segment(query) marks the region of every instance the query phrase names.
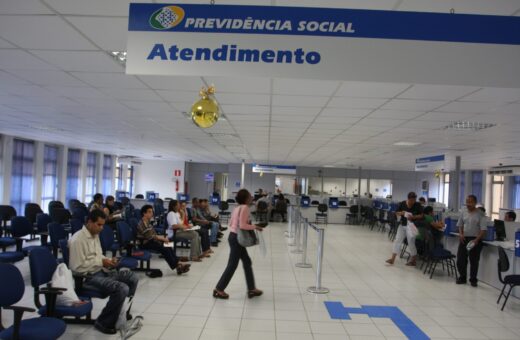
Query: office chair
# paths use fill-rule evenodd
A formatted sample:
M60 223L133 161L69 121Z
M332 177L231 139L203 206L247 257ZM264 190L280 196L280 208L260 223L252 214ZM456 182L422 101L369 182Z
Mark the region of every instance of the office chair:
M328 216L327 212L328 210L328 206L325 204L319 204L317 208L318 212L315 215L315 223L319 224L322 223L327 224L328 222Z
M501 308L502 312L507 302L512 290L516 286L520 286L520 274L508 275L502 278L502 273L508 271L510 266L508 257L503 248L499 246L498 248L499 258L497 263L498 271L498 276L501 283L503 283L503 287L499 296L497 303L498 304L504 295L505 299ZM508 284L510 288L506 296L505 289Z
M66 325L64 321L55 318L47 317L41 317L21 320L24 312L34 312L36 309L13 305L21 300L25 291L25 284L22 276L18 268L11 264L2 263L0 266L0 277L2 277L3 287L0 291L0 307L7 310L13 310L14 314L14 321L13 325L7 328L0 327L0 338L17 340L26 339L52 340L57 339L66 331ZM53 291L51 288L47 291Z
M91 313L93 305L91 301L85 304L77 306L67 306L55 304L56 299L48 295L47 289L52 279L52 277L58 265L56 260L50 251L45 248L40 248L32 251L29 256L29 260L31 279L31 284L34 289L34 303L38 309L38 313L43 316L52 316L62 319L66 322L75 323L93 323L91 317ZM40 297L43 293L45 296L45 305L41 304ZM53 288L60 289L60 287L51 287ZM43 284L47 287L42 288ZM82 317L87 319L81 320Z

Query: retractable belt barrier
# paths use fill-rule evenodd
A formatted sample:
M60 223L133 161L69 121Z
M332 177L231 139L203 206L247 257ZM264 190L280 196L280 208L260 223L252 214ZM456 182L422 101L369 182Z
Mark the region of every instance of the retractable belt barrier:
M301 262L297 263L296 266L302 268L312 268L311 264L307 263L307 256L308 234L309 227L316 231L318 234L318 242L316 276L316 282L315 286L308 287L307 291L316 294L324 294L329 292L329 289L321 286L323 256L324 246L325 229L309 222L307 219L302 216L298 208L292 210L288 234L293 239L288 245L297 247L290 253L302 254Z

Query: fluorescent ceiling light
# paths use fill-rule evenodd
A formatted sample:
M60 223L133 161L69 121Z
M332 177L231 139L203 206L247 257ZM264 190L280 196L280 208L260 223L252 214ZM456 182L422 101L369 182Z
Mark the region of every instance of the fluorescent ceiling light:
M464 121L453 121L443 129L462 131L476 131L496 126L496 124L478 122Z
M322 167L329 168L333 168L336 166L332 165L325 165Z
M392 145L399 146L416 146L421 144L423 143L417 142L408 142L400 141L402 142L397 142Z

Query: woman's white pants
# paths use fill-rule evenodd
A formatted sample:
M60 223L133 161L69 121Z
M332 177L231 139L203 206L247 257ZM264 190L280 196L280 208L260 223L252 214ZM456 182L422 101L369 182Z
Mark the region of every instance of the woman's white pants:
M417 252L417 250L415 244L415 237L410 237L407 232L407 226L405 226L399 225L393 245L393 253L395 254L399 254L401 250L401 246L406 236L408 242L408 246L407 248L411 256L416 256Z

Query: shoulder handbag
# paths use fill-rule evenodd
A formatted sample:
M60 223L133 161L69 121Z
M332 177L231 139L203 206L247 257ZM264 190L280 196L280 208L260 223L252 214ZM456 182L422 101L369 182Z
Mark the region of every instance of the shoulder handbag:
M244 247L250 247L258 244L258 239L256 235L255 230L244 230L240 228L240 215L242 211L240 206L239 208L238 218L237 235L237 239L239 244Z

